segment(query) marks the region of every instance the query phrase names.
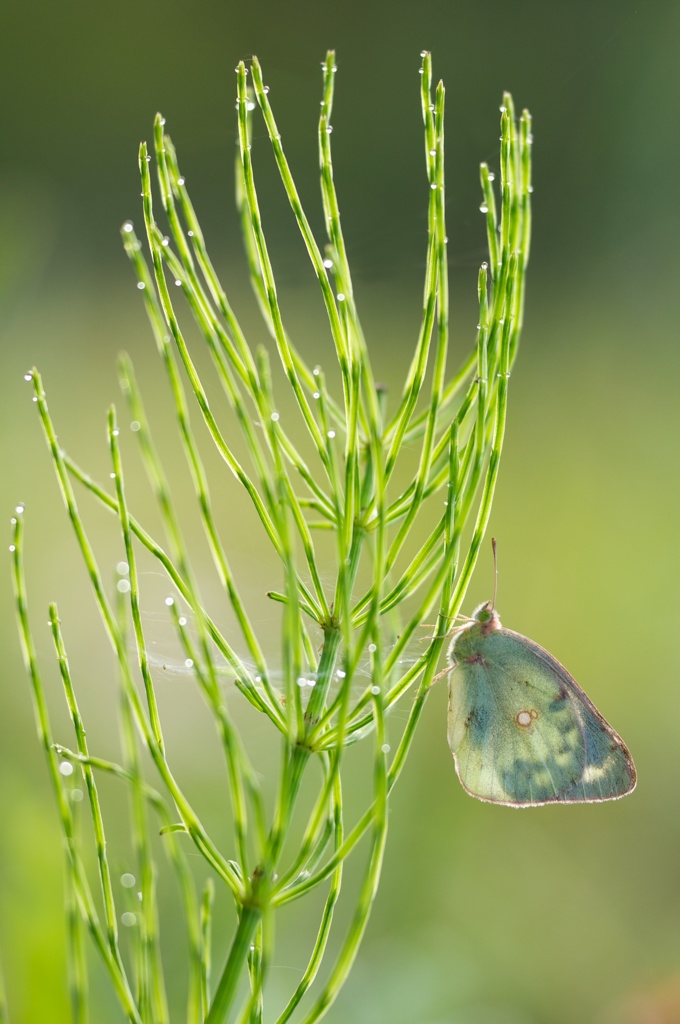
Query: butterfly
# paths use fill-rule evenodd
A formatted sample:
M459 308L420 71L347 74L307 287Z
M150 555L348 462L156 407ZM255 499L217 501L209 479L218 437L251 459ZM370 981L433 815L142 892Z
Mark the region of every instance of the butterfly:
M529 638L501 626L499 616L489 601L476 608L472 620L456 630L447 655L451 665L449 683L448 738L461 784L469 794L481 800L516 807L530 807L553 803L595 802L621 798L635 789L637 769L625 744L564 667L552 655Z

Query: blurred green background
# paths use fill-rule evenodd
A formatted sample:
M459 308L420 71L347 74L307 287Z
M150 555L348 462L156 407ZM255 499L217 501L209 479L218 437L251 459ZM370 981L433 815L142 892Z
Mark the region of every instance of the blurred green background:
M320 63L328 46L338 49L333 151L345 227L363 317L378 374L395 387L408 362L419 318L427 203L418 90L419 51L427 46L447 87L447 171L454 342L462 353L475 334L475 278L485 247L477 176L480 159L498 167L498 106L503 88L535 115L534 238L522 351L511 385L507 443L492 523L500 550L499 606L505 624L534 638L564 661L630 745L639 769L638 791L623 803L517 812L474 802L458 786L445 736L445 684L432 693L411 760L394 795L382 885L356 969L328 1020L373 1024L676 1024L680 1019L680 760L677 656L678 588L678 200L679 4L605 0L559 3L462 0L253 3L120 0L116 3L3 4L0 50L0 265L2 510L25 500L31 607L60 739L67 735L46 626L47 600L57 598L94 747L112 756L117 748L107 725L115 674L66 522L23 372L39 365L64 446L99 478L106 479L105 408L118 397L114 356L124 346L134 357L164 452L171 461L177 448L165 386L117 229L127 216L141 222L136 150L158 108L165 114L204 229L235 306L257 341L265 337L247 290L233 201L235 63L257 52L303 199L319 227L315 124L320 96ZM0 711L0 941L14 1024L57 1024L67 1019L59 834L16 639L7 556L0 577L3 664ZM264 132L258 121L253 153L288 328L312 359L331 359L313 281L278 183ZM169 673L163 696L170 738L188 786L217 823L223 798L216 754L202 737L208 727L181 673ZM262 596L278 569L268 561L233 484L213 461L235 567L271 654L276 651L278 620ZM311 926L305 911L292 922L271 974L280 988L296 985ZM160 666L176 657L161 607L165 586L149 569L146 619ZM94 536L112 566L122 554L108 519L82 500ZM471 589L468 605L489 596L493 575L487 552ZM96 975L97 1022L119 1021L105 982ZM270 732L246 715L247 737L267 761ZM148 493L135 477L139 518L155 524ZM187 518L191 507L186 471L172 465ZM121 794L111 787L110 814L122 814ZM209 559L196 540L198 570Z

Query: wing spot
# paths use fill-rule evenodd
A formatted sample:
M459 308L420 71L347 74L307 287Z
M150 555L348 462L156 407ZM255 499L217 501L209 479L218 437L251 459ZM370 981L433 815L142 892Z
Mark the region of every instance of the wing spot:
M604 764L599 766L594 764L586 765L581 776L581 781L585 783L594 783L606 776L607 772L607 762Z
M522 710L515 715L515 721L517 725L523 728L529 727L538 716L538 712L534 709Z

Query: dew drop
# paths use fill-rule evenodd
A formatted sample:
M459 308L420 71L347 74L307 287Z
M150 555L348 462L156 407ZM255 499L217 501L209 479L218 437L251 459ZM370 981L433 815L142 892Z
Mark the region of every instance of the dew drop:
M136 286L138 290L143 290L146 288L146 284L144 282L140 281L138 281Z
M136 915L131 912L124 912L121 916L121 920L122 924L126 927L133 927L136 923Z
M112 431L112 436L116 437L119 436L120 430L117 428Z
M390 752L391 748L389 743L384 743L381 747L381 751L386 754Z
M124 576L129 573L129 567L128 563L124 561L117 562L116 570L119 575Z
M185 178L183 177L178 177L177 181L177 185L182 187L185 183Z
M371 686L371 691L372 695L377 696L380 694L380 687L376 685L375 684L372 688Z
M194 237L194 231L190 229L187 232L188 237Z
M37 403L38 399L37 396L33 396L32 399L33 402L36 403Z
M130 425L130 429L134 432L136 432L140 430L141 429L141 425L139 421L133 420Z
M487 213L488 211L488 206L486 203L482 203L479 208L482 213Z
M326 269L330 269L334 266L333 262L334 261L328 258L323 260L323 265ZM26 379L30 379L30 375L29 374L26 378Z
M131 589L131 585L129 580L125 579L120 579L117 583L117 588L118 592L123 593L129 593Z
M173 597L170 596L165 599L165 605L169 607L173 606L175 602Z
M337 678L342 679L346 677L346 673L344 670L338 669L336 673L337 677Z
M338 293L337 294L337 300L340 302L344 302L346 297L344 293L340 292Z
M373 643L372 643L368 645L368 650L372 653L376 651L377 649L377 645Z
M12 545L9 545L9 550L10 552L14 552L16 550L16 546L14 544L10 544Z
M194 661L192 658L189 658L185 659L184 664L186 668L192 668L194 665Z
M335 438L336 434L335 430L330 430L327 432L327 436L330 440L331 439Z
M489 182L493 182L495 179L495 175L493 172L489 172L487 178Z
M31 372L27 372L24 376L24 380L26 381L30 381L34 378Z
M270 417L273 422L278 422L280 418L280 414L277 412L273 412Z
M70 793L70 798L73 803L80 803L83 799L84 795L82 790L78 788L73 788Z
M180 616L178 620L178 624L183 627L187 625L187 618L183 616Z
M136 882L135 876L131 873L128 872L121 875L120 881L121 885L125 888L132 888L135 886Z
M70 762L66 761L62 761L59 765L59 771L61 775L67 777L73 774L74 770L73 766Z
M312 393L314 394L312 395L313 399L318 400L319 400L320 396L320 393L317 391Z
M134 229L134 224L130 221L126 221L122 226L122 230L127 233L131 233Z
M174 282L175 286L180 287L182 283L181 280L177 279Z

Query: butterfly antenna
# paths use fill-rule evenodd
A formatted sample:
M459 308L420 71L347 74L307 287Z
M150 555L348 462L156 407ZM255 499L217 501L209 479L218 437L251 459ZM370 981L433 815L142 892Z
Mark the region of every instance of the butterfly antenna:
M494 590L492 608L495 612L497 593L498 578L497 547L496 538L493 536L491 541L493 554L494 566Z

